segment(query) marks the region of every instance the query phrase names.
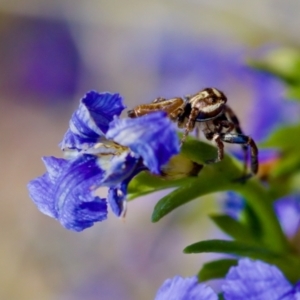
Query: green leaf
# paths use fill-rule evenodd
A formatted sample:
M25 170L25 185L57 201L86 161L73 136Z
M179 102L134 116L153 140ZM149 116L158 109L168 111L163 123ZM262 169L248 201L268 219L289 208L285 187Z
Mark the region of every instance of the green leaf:
M245 201L245 205L240 217L243 225L246 226L253 238L257 240L255 242L256 244L259 240L259 244L262 240L263 233L263 229L262 227L263 225L258 218L257 214L253 211L252 207L246 202Z
M189 177L181 179L175 180L167 180L161 177L155 176L151 174L148 172L142 172L136 176L130 183L128 187L128 199L132 199L160 190L175 187L186 184L187 183L191 180L192 180L196 179L193 177Z
M228 271L232 266L236 266L239 262L235 259L219 259L221 260L217 260L205 263L200 271L199 270L198 277L199 281L205 281L213 279L222 278L226 275Z
M295 85L287 85L286 88L286 98L294 100L300 100L300 83L299 83Z
M242 242L257 244L258 242L258 237L257 237L251 232L247 226L227 215L211 215L210 217L219 228L224 232L236 240Z
M295 149L299 150L300 146L298 142L300 134L300 124L295 124L297 125L293 125L283 126L272 132L272 133L268 138L268 139L261 144L259 145L262 147L274 147L278 148L282 150Z
M274 260L280 258L279 254L278 254L263 247L255 246L240 242L233 241L219 240L208 240L199 242L198 242L189 246L184 249L184 253L202 253L206 252L223 253L240 256L244 257L248 257L256 259L269 260L273 258Z
M240 164L235 160L227 155L226 154L222 161L215 164L207 165L199 172L198 177L193 178L177 189L160 200L155 207L152 217L152 221L156 222L164 216L176 208L203 195L219 191L223 191L240 187L242 184L236 180L242 176L242 172ZM206 143L189 139L191 140L186 141L182 148L182 153L194 161L200 164L208 160L216 157L216 148Z
M281 152L280 156L275 166L272 171L271 178L280 178L278 177L286 178L300 171L300 145L298 141L300 134L300 124L295 124L297 125L292 125L281 127L274 131L268 138L268 139L261 144L261 147L270 147L279 149Z
M222 191L229 189L229 187L219 175L213 172L212 173L208 166L207 169L202 171L198 178L190 181L183 186L178 188L161 199L156 205L153 212L152 217L152 221L156 222L169 213L180 206L189 202L199 197L213 192ZM233 177L229 185L234 185Z
M178 207L204 195L220 191L233 190L239 192L244 197L251 208L262 228L262 240L265 244L270 246L279 251L285 251L288 247L288 243L284 235L273 210L272 205L273 200L268 193L266 188L259 182L257 178L253 178L244 183L238 181L242 174L242 166L238 161L231 157L225 155L224 159L220 162L213 164L207 165L199 172L198 177L189 177L178 180L165 180L146 173L142 173L131 181L129 188L129 199L166 188L175 187L176 189L161 199L156 205L152 217L153 222L156 222L169 213ZM181 150L181 154L184 155L196 163L201 164L207 160L215 158L217 154L216 148L206 143L190 138L184 144Z
M241 242L220 240L206 240L208 241L203 241L190 245L184 249L184 253L204 253L208 252L219 253L223 253L232 255L240 257L247 257L264 261L270 264L273 264L279 267L287 277L287 278L293 282L296 282L299 278L300 260L298 256L294 256L289 254L283 254L275 252L263 247L255 246L247 244Z

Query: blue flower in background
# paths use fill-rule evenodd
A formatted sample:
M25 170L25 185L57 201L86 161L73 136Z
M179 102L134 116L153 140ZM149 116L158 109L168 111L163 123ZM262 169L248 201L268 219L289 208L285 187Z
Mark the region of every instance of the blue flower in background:
M158 291L156 295L155 300L218 300L217 294L208 286L204 284L200 284L196 276L188 278L183 278L179 276L175 276L175 277L171 279L167 279L163 284Z
M228 215L235 219L238 219L241 213L245 207L245 202L243 198L240 194L237 193L232 191L228 191L228 192L222 194L222 196L223 196L221 200L222 210Z
M247 258L239 260L238 266L231 268L226 276L222 289L224 293L224 298L227 300L242 300L246 299L257 300L264 300L268 299L277 300L295 300L300 299L300 291L298 291L297 285L294 287L289 283L280 270L276 267L260 261L254 261Z
M221 291L225 300L243 300L247 299L256 300L296 300L300 299L300 291L299 284L292 286L277 267L260 261L256 261L245 258L239 260L238 265L234 267L231 267L224 280ZM203 283L199 283L197 277L185 278L176 276L173 278L165 281L156 294L155 300L217 300L218 296L210 287Z
M160 174L160 169L171 157L179 152L179 142L174 124L167 118L165 113L158 112L134 119L122 119L118 118L124 108L123 101L119 94L101 93L91 91L82 98L78 110L72 115L69 128L60 145L66 155L67 159L61 159L53 157L44 157L43 160L47 170L45 174L31 181L28 185L30 196L40 211L58 220L65 227L70 230L79 231L92 226L96 222L107 219L107 200L116 215L121 217L125 212L127 186L131 179L142 170L148 170L155 174ZM109 187L107 199L102 199L94 194L95 190L101 186Z
M283 230L288 237L292 237L296 235L297 231L298 229L299 231L300 217L300 195L298 194L292 194L294 195L289 195L279 199L274 202L274 207L275 211L280 223Z
M55 19L30 16L12 14L8 14L2 24L8 23L0 32L0 63L2 70L5 69L5 75L0 75L0 88L2 93L8 93L8 95L17 95L16 99L21 99L21 103L33 101L37 99L41 104L62 105L70 102L77 90L81 74L82 59L76 41L73 36L69 22L63 18Z

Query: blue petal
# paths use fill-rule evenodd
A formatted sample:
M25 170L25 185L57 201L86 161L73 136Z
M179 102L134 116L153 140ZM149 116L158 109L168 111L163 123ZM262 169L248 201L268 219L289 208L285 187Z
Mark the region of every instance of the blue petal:
M140 172L146 169L142 164L140 165L138 160L132 161L137 158L131 154L127 154L126 158L127 160L122 162L118 169L119 159L115 162L112 162L112 167L106 179L103 180L104 184L110 186L107 199L115 215L120 216L126 214L126 204L127 188L129 183L135 175L136 175ZM123 172L126 171L126 173L122 175L121 172ZM119 180L123 177L122 181Z
M292 290L292 286L286 279L278 268L276 267L260 261L253 261L247 258L240 260L238 266L231 268L226 277L225 283L222 288L226 300L241 300L248 299L255 300L278 299L288 293ZM284 298L282 299L289 300Z
M179 140L174 125L164 112L156 112L138 118L130 119L131 118L123 119L115 119L110 124L106 137L122 145L127 146L136 154L142 157L144 163L150 170L153 174L160 174L160 170L161 166L167 163L172 156L179 153Z
M58 214L55 208L55 204L53 198L53 186L48 173L45 173L45 174L33 180L28 183L27 187L29 191L29 195L30 197L41 212L51 217L56 218L58 217Z
M69 163L67 160L59 158L57 158L50 156L52 157L42 157L42 160L45 165L47 171L50 179L52 183L55 183L57 180L62 170L67 167Z
M109 188L107 200L114 214L119 217L125 214L126 210L126 200L127 188L128 184L126 183L122 183L117 186Z
M123 109L125 108L122 97L118 94L112 94L107 92L101 93L94 91L90 91L81 99L79 107L73 115L70 121L69 128L70 128L66 133L60 145L61 149L68 148L74 148L81 149L81 144L87 144L90 146L98 141L99 137L104 137L109 127L109 123L113 120L114 116L119 116Z
M86 107L90 114L91 119L95 122L96 125L105 135L109 127L109 123L113 120L114 116L120 116L121 112L127 107L123 103L122 97L118 94L113 94L106 92L102 93L98 93L94 91L90 91L92 92L87 93L85 97L82 100L82 104Z
M166 280L162 286L161 286L156 295L155 300L217 300L218 298L214 291L208 286L204 284L199 284L196 276L189 278L183 278L179 276L175 276L174 278Z
M59 220L64 227L71 230L79 231L92 226L95 222L105 220L107 216L107 205L105 199L101 199L92 195L92 191L101 185L103 174L103 170L99 167L96 156L90 155L81 155L77 159L68 161L51 157L47 157L43 159L48 172L42 176L30 182L28 186L30 195L39 210L46 214Z
M100 136L90 137L85 137L75 134L69 129L68 129L64 136L63 140L59 145L62 150L69 149L76 149L81 150L84 148L88 148L93 146L98 141L99 137Z
M101 168L106 170L105 175L103 179L102 184L106 186L111 186L116 185L123 181L129 178L132 178L131 173L135 172L139 159L134 153L126 151L127 152L125 152L118 156L114 156L109 162L109 168L101 167ZM101 159L99 162L101 166L101 161Z
M237 219L239 218L241 213L245 207L245 201L243 197L239 194L235 192L231 191L227 191L229 192L223 193L224 197L222 200L223 211L230 216L235 219Z

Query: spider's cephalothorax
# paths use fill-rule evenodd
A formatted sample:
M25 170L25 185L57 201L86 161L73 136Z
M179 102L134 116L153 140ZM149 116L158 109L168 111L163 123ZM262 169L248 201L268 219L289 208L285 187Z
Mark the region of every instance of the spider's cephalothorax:
M171 99L157 98L150 104L139 105L132 110L128 110L128 116L132 118L138 117L156 111L165 111L170 118L177 123L180 128L185 128L181 143L183 143L191 130L201 128L206 138L214 142L218 149L218 155L215 159L208 161L208 163L217 162L223 159L224 155L224 147L223 142L237 144L241 144L244 152L244 168L246 173L248 154L248 147L250 147L251 153L251 173L256 174L258 170L258 150L256 145L252 138L243 134L236 116L229 106L226 105L227 99L224 93L215 88L207 88L193 95L189 95L183 98L173 98Z

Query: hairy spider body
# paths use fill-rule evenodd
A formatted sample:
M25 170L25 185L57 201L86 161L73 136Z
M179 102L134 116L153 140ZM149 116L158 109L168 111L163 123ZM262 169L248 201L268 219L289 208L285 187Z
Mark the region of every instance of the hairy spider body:
M189 95L183 98L175 98L169 99L161 98L156 98L152 103L139 105L132 110L128 110L128 116L132 118L138 117L156 111L165 111L172 121L176 121L179 128L185 128L183 136L181 140L181 146L188 135L192 130L201 128L206 138L216 144L218 151L217 157L207 162L208 163L218 162L222 160L224 156L224 146L223 142L235 144L241 144L244 154L244 173L246 172L248 156L248 147L250 148L251 158L251 173L256 174L258 170L258 150L256 145L252 138L243 134L238 119L232 109L226 104L227 99L224 93L215 88L206 88L201 91L193 95Z

